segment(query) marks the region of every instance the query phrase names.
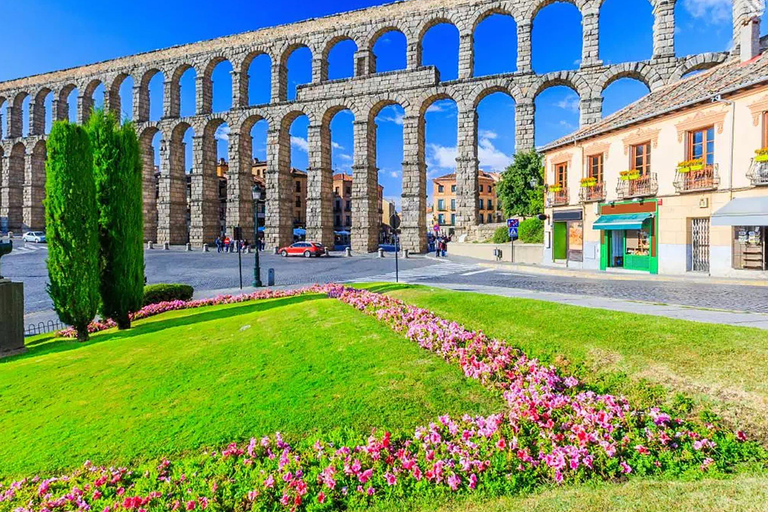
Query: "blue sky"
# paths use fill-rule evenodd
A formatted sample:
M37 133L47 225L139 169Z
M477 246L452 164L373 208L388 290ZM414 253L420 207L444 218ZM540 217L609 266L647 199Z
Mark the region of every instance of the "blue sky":
M386 3L380 0L320 0L287 3L229 0L226 4L189 0L110 2L46 0L4 0L3 18L14 22L3 24L0 49L0 81L89 63L130 54ZM606 0L601 11L601 57L607 64L651 58L653 17L649 0ZM533 28L533 67L536 72L578 68L581 45L580 13L571 3L556 3L540 11ZM730 0L679 0L676 10L676 46L678 55L729 49L731 42L731 21ZM487 98L479 107L479 138L481 167L486 170L501 170L509 163L515 150L514 101L500 92ZM516 70L516 27L512 18L496 15L481 23L476 34L476 75L484 75ZM435 104L427 114L427 161L431 178L453 171L457 134L455 105L449 100ZM565 86L545 90L537 99L536 144L544 144L578 128L578 97ZM395 198L401 193L402 111L397 107L388 107L378 117L378 165L386 197ZM457 77L458 32L450 25L438 25L427 34L424 43L424 63L439 68L443 81ZM352 113L342 112L332 121L333 168L350 173L353 156ZM386 34L375 47L380 71L405 68L405 38L400 33ZM612 113L648 92L644 84L624 78L605 90L604 114ZM269 60L259 58L252 67L250 97L253 104L269 100ZM214 111L225 110L231 105L230 64L222 63L214 72ZM330 79L351 76L354 43L341 43L330 55ZM289 62L290 89L310 81L311 54L306 48L293 53ZM299 118L292 128L292 166L305 169L307 119ZM182 78L182 116L194 110L194 72L190 72ZM161 115L162 76L156 76L150 86L153 120ZM265 158L266 126L262 122L254 128L254 157ZM124 110L130 113L130 81L122 88ZM226 157L227 137L225 128L219 133L219 155ZM100 88L95 96L99 105L103 94Z

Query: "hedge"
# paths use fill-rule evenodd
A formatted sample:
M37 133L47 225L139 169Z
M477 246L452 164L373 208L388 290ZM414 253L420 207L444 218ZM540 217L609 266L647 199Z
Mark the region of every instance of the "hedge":
M544 240L544 222L536 218L530 218L521 222L519 229L519 238L522 243L541 244Z
M498 244L510 243L509 231L507 227L498 227L495 232L492 239L493 243Z
M155 284L144 287L144 306L163 302L179 301L189 301L193 296L195 289L191 286L180 284Z

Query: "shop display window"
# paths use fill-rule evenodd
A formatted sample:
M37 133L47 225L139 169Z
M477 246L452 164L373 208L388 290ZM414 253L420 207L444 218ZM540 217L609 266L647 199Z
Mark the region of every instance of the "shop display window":
M766 237L768 228L759 226L739 226L734 228L733 235L733 265L735 269L746 270L768 270L768 258L766 252Z
M638 256L650 256L650 233L646 230L628 230L625 235L626 237L625 246L627 255Z

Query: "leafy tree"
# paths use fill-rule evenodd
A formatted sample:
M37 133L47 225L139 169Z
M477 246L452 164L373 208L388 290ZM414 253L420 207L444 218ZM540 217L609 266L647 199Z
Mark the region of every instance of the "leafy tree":
M493 243L498 244L502 244L510 242L509 230L505 225L504 227L500 227L495 230L492 240Z
M45 211L49 252L47 263L49 278L48 292L59 318L76 329L78 340L82 342L89 339L88 326L95 316L99 305L99 265L98 216L93 169L92 151L86 129L63 121L58 121L53 125L47 144Z
M540 244L544 242L544 222L537 218L530 218L521 222L519 229L519 237L521 242L525 243Z
M497 188L498 197L507 216L511 217L515 216L530 217L543 213L544 208L543 157L534 150L523 152L516 154L514 161L503 174ZM535 179L538 185L534 188L531 187L531 179Z
M138 140L132 123L121 127L113 114L98 110L92 114L87 127L93 149L93 170L96 186L96 195L99 208L100 274L101 315L114 320L120 329L130 328L130 313L139 310L143 305L144 273L143 230L142 167Z

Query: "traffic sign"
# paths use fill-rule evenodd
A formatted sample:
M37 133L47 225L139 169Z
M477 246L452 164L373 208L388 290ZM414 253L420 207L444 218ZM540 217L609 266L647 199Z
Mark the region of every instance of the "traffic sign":
M509 230L509 238L513 241L518 240L519 238L518 228L516 227L510 227Z
M390 219L390 225L392 229L396 230L400 228L401 224L401 220L399 216L397 215L392 215Z
M433 231L436 233L438 233L440 230L440 226L438 225L434 225L433 227Z
M511 229L514 228L519 228L519 225L520 223L518 219L508 219L507 222L507 227Z

